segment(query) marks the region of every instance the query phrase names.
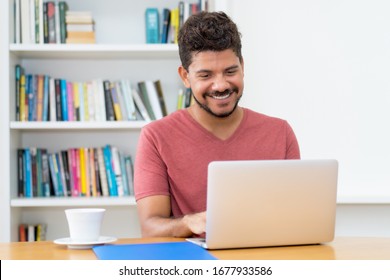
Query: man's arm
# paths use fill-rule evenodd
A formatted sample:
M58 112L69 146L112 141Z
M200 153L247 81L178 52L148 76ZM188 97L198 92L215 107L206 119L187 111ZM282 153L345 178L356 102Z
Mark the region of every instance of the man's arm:
M137 201L138 216L140 220L142 236L145 237L167 237L188 237L194 234L201 234L205 232L206 217L205 212L191 214L178 218L172 218L171 215L170 196L157 195L155 196L148 196Z

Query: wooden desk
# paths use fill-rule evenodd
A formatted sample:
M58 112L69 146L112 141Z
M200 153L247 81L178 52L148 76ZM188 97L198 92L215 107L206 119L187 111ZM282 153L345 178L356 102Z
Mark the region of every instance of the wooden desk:
M321 245L294 246L244 249L214 250L209 251L218 259L233 260L243 259L248 260L254 259L279 260L287 260L291 259L302 260L307 260L311 259L318 260L382 260L390 260L390 238L346 237L337 237L334 241L327 244ZM22 242L0 243L0 259L3 260L72 260L83 260L81 259L93 260L97 258L91 249L83 250L73 250L69 249L65 246L55 244L51 241L45 241L43 242ZM112 244L146 243L157 242L180 241L184 239L172 238L141 238L137 239L121 239Z

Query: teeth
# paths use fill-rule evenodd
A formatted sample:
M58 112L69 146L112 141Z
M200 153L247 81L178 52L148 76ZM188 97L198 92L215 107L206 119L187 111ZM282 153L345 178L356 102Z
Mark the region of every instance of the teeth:
M221 100L225 99L229 97L231 93L228 93L228 94L220 96L212 96L214 99Z

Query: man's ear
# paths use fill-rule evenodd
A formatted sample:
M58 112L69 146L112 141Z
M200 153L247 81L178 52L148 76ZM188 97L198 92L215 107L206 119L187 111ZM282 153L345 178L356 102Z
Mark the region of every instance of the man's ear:
M190 83L188 77L188 73L186 69L181 65L178 69L178 73L183 83L186 88L190 88Z

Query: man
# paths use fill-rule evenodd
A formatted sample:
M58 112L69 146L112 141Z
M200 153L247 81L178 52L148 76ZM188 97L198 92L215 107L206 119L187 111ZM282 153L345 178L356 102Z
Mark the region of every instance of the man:
M244 62L241 52L241 39L235 23L223 12L203 12L189 18L179 32L178 40L181 63L178 72L185 86L191 88L195 102L189 108L177 111L162 119L145 126L141 133L135 164L135 195L137 202L142 236L164 236L185 237L205 234L206 212L207 166L213 160L300 159L299 147L293 131L286 121L261 114L239 106L239 101L243 93Z

